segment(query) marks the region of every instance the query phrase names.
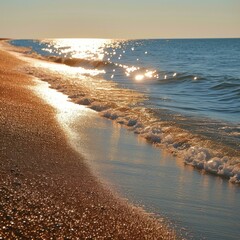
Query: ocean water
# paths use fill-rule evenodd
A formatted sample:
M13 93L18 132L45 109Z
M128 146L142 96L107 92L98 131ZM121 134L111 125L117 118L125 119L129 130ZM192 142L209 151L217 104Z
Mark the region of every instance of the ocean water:
M76 146L81 153L86 153L86 158L95 161L102 173L122 190L127 197L145 204L147 209L170 219L170 222L176 222L177 227L182 228L183 236L188 239L239 239L239 206L240 158L239 154L240 146L239 100L240 84L240 39L162 40L115 40L93 39L46 39L44 40L14 40L10 42L16 46L27 47L24 51L25 60L31 62L31 66L24 67L26 72L49 83L51 87L67 95L72 102L89 107L114 123L115 128L110 128L109 121L103 118L91 117L89 113L82 117L68 119L66 124L70 124ZM60 101L64 117L64 108L68 109L68 105ZM144 137L149 144L143 142ZM123 124L126 128L118 127Z
M111 186L120 193L120 197L125 197L136 205L140 205L147 211L152 213L161 220L168 223L170 227L175 229L179 237L178 239L199 240L207 239L216 240L222 239L227 240L234 240L239 238L239 229L240 217L238 209L240 208L240 188L222 179L209 174L201 174L197 171L193 171L192 167L184 165L181 160L176 159L165 151L161 151L150 144L147 144L145 140L137 137L131 132L110 120L99 117L98 113L86 107L68 101L67 96L53 89L50 89L48 84L38 80L36 86L31 87L34 91L56 109L58 121L67 133L71 144L79 153L85 157L85 163L89 164L94 173L102 180L106 181L105 186Z
M46 39L42 40L12 40L12 45L30 48L25 52L30 56L58 64L50 78L47 68L43 66L32 69L28 69L29 73L49 82L52 86L68 95L74 102L85 105L101 113L101 115L127 126L155 145L165 148L182 159L186 164L226 178L235 183L240 183L240 59L240 39L195 39L145 40L117 40L95 39Z
M94 59L97 68L102 68L106 70L104 78L113 80L126 87L138 90L146 94L149 100L146 104L155 109L161 108L187 115L209 118L228 122L239 123L240 115L240 39L204 39L194 40L187 39L183 40L142 40L116 41L110 42L102 40L95 40L101 46L95 46L96 53L89 42L89 50L85 46L81 50L81 39L79 42L79 48L74 47L79 40L72 41L67 40L62 42L57 40L31 41L26 41L18 40L12 41L13 44L22 46L31 46L33 51L44 56L59 56L65 58L74 58L77 60L65 64L75 67L79 66L94 68ZM107 66L102 65L100 61L103 61ZM91 62L84 61L84 59Z

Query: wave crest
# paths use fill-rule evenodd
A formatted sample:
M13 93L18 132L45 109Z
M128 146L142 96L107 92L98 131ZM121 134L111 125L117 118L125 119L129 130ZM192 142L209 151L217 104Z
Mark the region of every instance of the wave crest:
M68 58L58 57L54 57L50 56L52 57L48 57L48 60L53 62L58 63L64 64L73 67L81 67L91 69L102 69L108 66L113 66L113 64L107 61L97 60L92 60L76 58Z

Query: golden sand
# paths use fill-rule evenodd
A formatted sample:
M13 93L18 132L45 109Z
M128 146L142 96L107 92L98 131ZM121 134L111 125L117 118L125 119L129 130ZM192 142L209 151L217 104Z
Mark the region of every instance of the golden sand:
M175 239L174 233L168 230L158 221L139 209L127 203L114 195L93 176L81 156L74 151L68 144L65 136L55 119L55 110L33 94L27 87L33 84L31 77L17 71L16 67L24 63L5 51L0 51L0 220L0 239L134 239Z

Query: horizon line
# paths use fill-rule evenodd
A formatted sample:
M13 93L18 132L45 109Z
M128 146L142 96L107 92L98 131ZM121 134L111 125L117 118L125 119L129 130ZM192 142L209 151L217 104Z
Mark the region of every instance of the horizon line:
M97 39L116 40L162 40L192 40L197 39L195 40L206 39L240 39L240 35L239 37L175 37L177 38L172 37L168 38L169 37L155 37L137 38L110 38L92 37L49 37L31 38L16 38L0 37L0 41L7 40L33 40L52 39Z

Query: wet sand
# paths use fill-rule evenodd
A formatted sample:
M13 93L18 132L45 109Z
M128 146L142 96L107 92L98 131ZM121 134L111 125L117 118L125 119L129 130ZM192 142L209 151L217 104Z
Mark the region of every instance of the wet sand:
M27 87L34 84L31 77L16 70L23 62L4 51L0 51L0 185L0 239L134 239L175 239L174 233L166 228L163 224L140 209L129 204L115 195L94 176L84 162L84 158L71 148L64 133L55 119L55 110L32 93Z

